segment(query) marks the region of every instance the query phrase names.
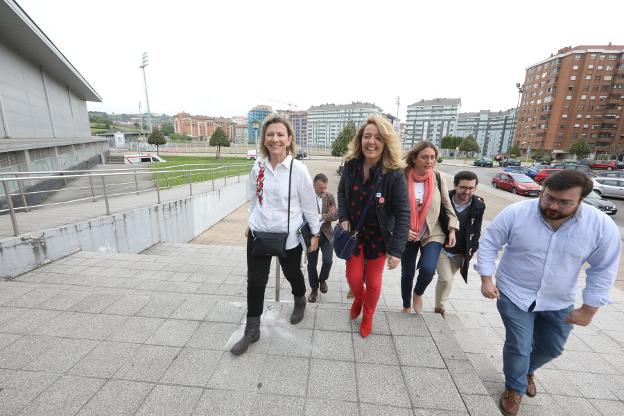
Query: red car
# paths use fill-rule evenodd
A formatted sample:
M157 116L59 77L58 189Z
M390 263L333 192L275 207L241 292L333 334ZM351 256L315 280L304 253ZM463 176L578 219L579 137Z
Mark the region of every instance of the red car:
M615 160L595 160L589 165L591 169L600 169L613 170L617 169L617 161Z
M539 171L537 175L534 177L534 181L539 184L543 184L541 183L550 175L554 173L563 170L561 169L544 169L540 171Z
M541 191L541 187L525 174L503 172L499 172L492 178L492 185L494 188L498 188L509 191L515 194L530 196L538 196Z

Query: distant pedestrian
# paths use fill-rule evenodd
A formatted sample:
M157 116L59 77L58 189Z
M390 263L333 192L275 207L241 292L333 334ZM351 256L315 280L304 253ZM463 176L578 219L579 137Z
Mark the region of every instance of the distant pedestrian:
M592 181L580 171L563 170L547 177L540 199L513 203L498 214L484 233L478 254L477 268L482 280L481 292L485 298L497 299L497 306L506 330L506 338L503 350L503 369L505 377L505 389L499 404L504 415L517 415L523 394L532 397L537 394L534 378L535 371L561 354L573 325L588 326L600 306L611 303L609 292L617 276L621 246L619 230L610 217L595 208L581 202L592 191ZM574 309L580 271L588 262L582 306ZM495 262L499 252L504 247L503 255L497 268ZM492 279L495 273L495 285Z
M354 253L346 262L347 280L355 298L351 308L351 320L357 319L363 309L363 316L360 328L361 337L367 337L373 329L373 316L381 293L383 268L386 263L389 269L397 268L404 250L407 237L409 218L409 208L405 178L402 171L404 165L402 161L399 138L386 118L379 116L370 116L349 144L349 151L338 189L338 205L340 226L345 230L352 231L363 218L363 224L358 234L359 243Z
M318 215L318 221L321 225L319 244L318 242L319 250L311 251L307 251L307 265L308 275L311 291L307 301L313 303L317 301L319 287L322 293L327 293L328 289L327 282L333 262L333 249L331 241L333 236L332 221L336 221L338 217L336 200L333 195L327 191L328 179L325 174L319 173L314 178L313 183L316 199L316 203ZM317 271L318 256L320 250L322 253L322 260L320 276Z
M456 234L456 243L454 247L443 248L438 260L437 267L438 278L436 288L434 312L445 315L445 305L452 287L453 278L458 270L466 283L471 258L478 249L485 204L482 199L474 194L478 184L478 179L475 173L470 171L460 171L454 177L454 189L449 192L449 197L459 222L459 228Z
M455 232L458 227L456 216L450 201L446 183L434 168L438 155L438 148L429 141L422 141L414 146L405 157L407 165L405 172L407 182L410 210L410 223L404 255L401 259L401 286L403 306L403 312L409 314L413 310L418 313L422 312L423 302L422 296L433 278L440 253L443 244L447 247L453 247L456 242ZM415 286L413 284L416 269L420 270ZM420 250L420 258L416 261Z
M250 344L259 340L265 288L267 284L272 255L267 253L277 247L283 249L285 244L285 256L278 258L285 276L291 285L294 298L294 307L290 320L291 324L297 324L303 319L306 305L306 289L305 280L300 268L302 249L299 241L298 230L304 218L308 223L313 234L309 250L317 250L320 227L312 182L306 166L295 158L295 142L293 128L288 120L278 115L270 115L265 120L262 127L261 157L254 165L250 174L249 187L250 205L247 238L247 319L243 337L230 349L231 353L237 355L245 353Z

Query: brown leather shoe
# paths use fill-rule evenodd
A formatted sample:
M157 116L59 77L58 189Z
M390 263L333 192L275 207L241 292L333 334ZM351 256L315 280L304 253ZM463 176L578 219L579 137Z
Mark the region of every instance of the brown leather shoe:
M320 281L320 291L323 293L327 293L328 289L328 287L326 281Z
M354 295L351 289L349 289L349 293L348 291L346 298L347 296L347 299L353 299L354 297Z
M537 393L534 378L534 374L528 374L527 377L528 384L527 385L526 391L526 395L530 397L535 397Z
M442 314L441 315L444 319L445 317L445 309L443 308L436 308L438 307L434 308L434 313Z
M499 404L500 409L504 416L514 416L518 413L522 397L523 396L512 390L506 389L503 393L500 399Z
M318 289L312 289L312 290L308 298L308 301L311 303L315 303L317 300L318 293Z

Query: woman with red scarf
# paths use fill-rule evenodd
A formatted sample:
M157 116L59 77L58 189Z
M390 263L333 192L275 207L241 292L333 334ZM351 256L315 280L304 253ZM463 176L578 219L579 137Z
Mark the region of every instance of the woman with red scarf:
M410 224L407 243L401 261L401 285L403 305L403 312L409 314L413 310L418 313L422 312L423 302L422 296L432 280L443 244L447 240L445 247L453 247L455 243L455 231L458 227L458 221L450 200L446 183L433 168L438 157L438 150L435 145L427 141L423 141L414 146L410 152L405 157L407 165L405 172L408 190L410 209ZM419 272L415 287L412 285L417 267ZM420 250L420 257L417 265L416 258Z

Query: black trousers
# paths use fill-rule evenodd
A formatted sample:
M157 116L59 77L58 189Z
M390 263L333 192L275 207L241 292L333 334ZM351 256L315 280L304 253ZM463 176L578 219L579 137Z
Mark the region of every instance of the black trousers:
M329 276L333 261L333 247L331 241L326 238L322 232L319 241L319 248L315 251L306 253L308 262L307 268L309 281L311 289L319 289L319 281L326 281ZM317 271L317 265L320 250L322 253L322 262L320 276Z
M270 271L271 256L253 256L251 252L253 241L250 233L247 240L247 317L257 317L262 315L263 309L264 295ZM284 275L291 285L292 290L292 294L296 297L304 296L306 292L305 280L300 267L302 251L301 245L287 251L286 258L278 258Z

